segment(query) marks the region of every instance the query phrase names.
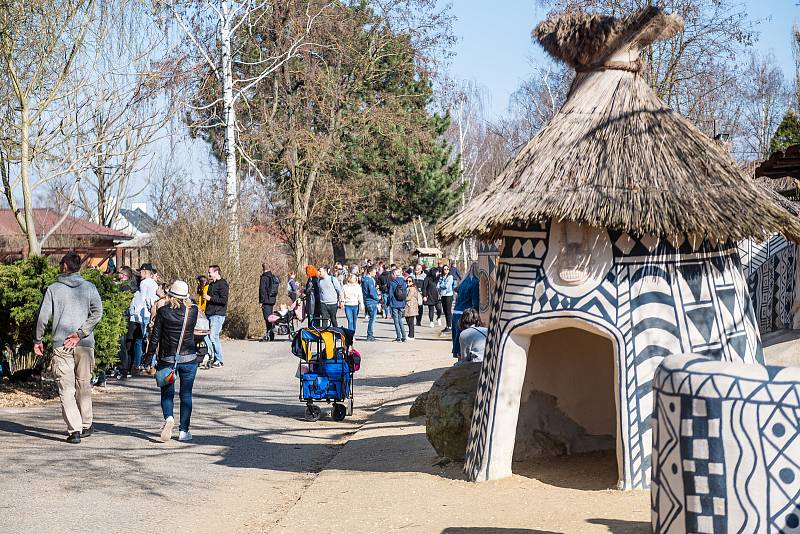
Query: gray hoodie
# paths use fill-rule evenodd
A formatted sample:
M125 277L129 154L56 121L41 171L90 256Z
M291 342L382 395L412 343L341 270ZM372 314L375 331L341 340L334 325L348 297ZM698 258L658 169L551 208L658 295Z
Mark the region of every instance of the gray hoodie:
M39 312L35 335L35 342L41 341L48 323L52 320L53 346L59 347L63 346L65 338L76 331L80 337L79 346L93 348L95 343L93 331L102 317L102 303L96 286L76 273L59 275L57 281L48 287L44 296Z

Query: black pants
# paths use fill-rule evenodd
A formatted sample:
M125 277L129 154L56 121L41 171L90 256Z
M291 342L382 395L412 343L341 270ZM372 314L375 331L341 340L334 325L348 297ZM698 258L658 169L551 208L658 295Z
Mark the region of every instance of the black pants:
M338 308L338 304L329 304L321 303L321 316L323 321L328 320L331 326L338 327L337 316Z
M132 369L134 361L134 352L133 345L134 339L141 330L141 324L130 321L128 323L128 331L123 337L124 351L121 347L121 356L124 354L125 359L121 363L122 370L130 372Z
M421 326L424 313L424 306L420 304L419 307L418 314L416 317L416 326Z
M274 324L269 321L268 318L273 312L274 304L262 304L262 312L266 327L266 332L265 337L273 338L274 336L273 330Z
M451 329L452 317L452 312L453 296L441 296L441 306L442 306L446 321L446 327Z
M442 314L442 307L440 301L435 304L427 304L428 309L428 313L430 322L434 322L434 310L436 313L436 317L437 319L441 318Z
M405 318L408 329L408 337L413 338L415 337L415 321L418 316L406 316Z

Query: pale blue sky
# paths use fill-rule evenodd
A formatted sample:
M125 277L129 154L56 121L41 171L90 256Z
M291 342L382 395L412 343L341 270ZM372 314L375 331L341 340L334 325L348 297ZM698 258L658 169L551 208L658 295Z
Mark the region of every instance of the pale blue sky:
M456 17L455 32L459 39L450 70L452 76L460 80L471 80L487 90L490 98L489 111L497 115L505 110L510 95L532 70L529 59L540 60L544 57L541 49L532 43L530 36L532 28L546 16L547 10L537 7L534 0L448 0L452 5L452 12ZM800 8L796 4L796 0L746 0L741 2L752 21L758 22L759 39L755 47L762 52L773 51L788 80L792 75L792 58L789 46L792 22L800 19Z

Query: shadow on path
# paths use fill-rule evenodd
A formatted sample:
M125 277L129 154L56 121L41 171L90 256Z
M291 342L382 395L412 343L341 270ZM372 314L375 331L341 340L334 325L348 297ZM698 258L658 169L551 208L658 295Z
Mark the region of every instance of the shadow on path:
M39 439L52 441L63 442L67 436L66 427L62 433L48 429L30 426L12 421L0 420L0 432L6 432L12 434L20 434Z
M442 530L441 534L563 534L555 531L518 528L481 527L449 527Z
M642 534L651 532L651 525L649 522L641 521L634 521L610 519L588 519L587 522L591 524L600 525L605 525L612 534Z

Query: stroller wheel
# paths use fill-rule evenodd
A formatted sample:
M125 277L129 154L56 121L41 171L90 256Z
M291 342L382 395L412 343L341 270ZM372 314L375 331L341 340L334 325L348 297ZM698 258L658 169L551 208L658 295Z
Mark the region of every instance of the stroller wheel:
M319 406L312 404L308 404L306 407L305 416L308 421L314 422L320 419L321 413L321 409Z
M332 411L332 418L336 421L340 421L344 420L347 414L347 409L345 405L334 403Z

